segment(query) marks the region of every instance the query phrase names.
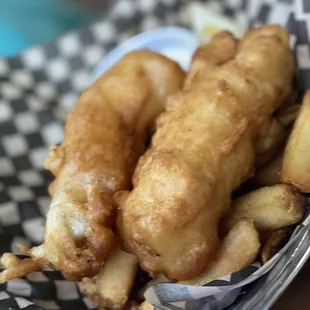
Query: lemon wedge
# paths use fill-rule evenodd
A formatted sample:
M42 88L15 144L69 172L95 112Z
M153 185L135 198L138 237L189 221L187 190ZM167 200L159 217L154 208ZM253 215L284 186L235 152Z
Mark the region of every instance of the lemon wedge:
M223 30L227 30L233 33L238 38L243 36L247 29L247 28L243 26L234 20L220 14L213 9L207 4L204 4L196 2L191 2L187 5L186 9L191 22L192 28L197 35L200 43L206 43L209 39L212 36L218 32Z

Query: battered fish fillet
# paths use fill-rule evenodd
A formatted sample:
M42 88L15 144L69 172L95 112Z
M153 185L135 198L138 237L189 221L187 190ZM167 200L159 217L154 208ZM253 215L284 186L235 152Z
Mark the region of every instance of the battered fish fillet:
M167 111L160 120L158 129L152 140L152 146L140 159L133 178L133 191L117 193L117 198L121 208L118 227L127 248L132 253L136 255L142 268L154 276L162 273L173 280L186 280L199 275L216 254L219 246L218 231L219 218L230 205L232 191L251 175L254 165L254 140L263 121L269 118L273 112L290 92L293 73L293 58L289 46L289 33L278 25L266 25L249 31L239 43L228 33L222 33L214 37L209 45L202 47L193 59L189 75L187 76L183 90L169 98ZM210 46L224 53L227 46L231 46L232 57L225 57L220 53L209 54Z
M131 188L131 177L137 160L144 150L148 133L155 119L164 108L165 97L181 88L184 80L184 72L176 63L161 55L146 50L133 52L127 55L84 92L66 121L63 143L59 146L53 146L44 166L57 177L50 187L52 202L47 216L44 243L31 249L21 248L39 264L45 263L55 269L60 270L67 279L75 280L95 276L99 271L107 255L113 247L115 242L112 229L115 224L116 211L113 207L113 194L117 191ZM2 281L7 281L11 277L5 277Z

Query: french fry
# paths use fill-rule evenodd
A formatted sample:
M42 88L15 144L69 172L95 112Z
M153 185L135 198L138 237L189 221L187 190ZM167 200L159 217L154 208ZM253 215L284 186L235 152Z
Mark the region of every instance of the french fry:
M135 256L126 252L122 251L119 247L116 247L109 256L104 266L98 275L96 280L97 286L97 293L99 294L101 302L100 303L101 307L111 309L120 309L124 306L127 301L132 288L134 282L138 264Z
M283 128L287 128L288 127L294 122L297 117L300 110L300 104L294 104L286 106L283 108L278 110L274 115L274 116L277 121Z
M199 276L190 280L178 282L179 284L194 285L204 285L216 279L234 272L236 272L244 268L253 262L257 257L260 247L259 235L252 220L247 219L242 219L237 222L224 239L221 245L216 259L210 263L206 270Z
M257 171L253 178L256 184L260 187L267 186L271 186L279 183L280 179L280 174L282 166L283 157L283 153L281 153L281 154Z
M303 100L300 112L297 118L292 131L290 135L288 143L285 149L280 181L284 183L292 185L301 192L306 193L310 193L310 162L309 158L310 152L310 91L308 90Z
M271 235L266 242L262 248L261 253L261 259L263 264L264 264L276 254L284 245L288 240L288 238L291 234L292 232L292 228L288 227L284 227L286 228L281 228L271 232Z
M277 122L275 118L270 118L267 123L266 121L262 126L255 144L256 162L256 167L260 167L267 163L274 155L277 151L279 147L283 144L287 136L286 130Z
M241 218L248 218L253 220L258 231L273 230L294 224L300 221L304 212L305 199L302 195L286 184L278 184L273 186L260 188L236 199L233 203L230 213L223 221L224 223L224 231L229 231Z

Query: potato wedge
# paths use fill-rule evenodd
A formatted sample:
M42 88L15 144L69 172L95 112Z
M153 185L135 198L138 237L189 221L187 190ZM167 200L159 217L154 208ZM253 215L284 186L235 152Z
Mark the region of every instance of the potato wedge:
M178 282L179 284L196 285L204 285L216 279L234 272L236 272L244 268L253 262L257 257L260 247L259 235L252 220L247 219L242 219L237 222L224 239L221 245L216 259L212 261L204 272L199 276L190 280Z
M288 127L294 122L298 115L300 110L300 104L294 104L286 106L283 108L278 110L274 115L274 116L277 121L283 128L287 128Z
M256 173L253 178L255 184L259 186L260 187L267 186L271 186L279 183L280 181L280 174L282 166L283 158L283 153L281 153L281 154L268 163L256 172Z
M291 133L289 139L288 143L285 149L280 181L284 183L292 185L301 192L306 193L310 192L310 119L310 91L308 90L304 98L302 106Z
M132 288L137 270L138 265L137 260L135 256L129 253L123 251L118 247L116 247L109 256L104 266L100 272L97 276L96 285L97 283L97 292L100 297L100 304L103 308L114 309L120 309L124 306L127 301Z
M286 228L281 228L271 232L271 235L266 242L262 248L261 253L261 260L263 264L264 264L276 254L285 244L288 241L289 237L293 231L294 230L290 227L284 227Z
M258 231L273 230L294 224L301 220L304 212L305 198L299 193L288 185L284 184L279 184L269 187L264 187L249 193L234 200L230 213L223 220L224 231L229 231L241 218L248 218L253 220Z

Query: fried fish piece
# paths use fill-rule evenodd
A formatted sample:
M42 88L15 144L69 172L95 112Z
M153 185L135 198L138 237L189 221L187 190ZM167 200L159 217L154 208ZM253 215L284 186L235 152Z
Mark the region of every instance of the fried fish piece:
M234 59L218 62L208 58L208 51L195 63L195 56L183 90L170 97L165 114L161 120L160 125L152 140L152 146L140 159L134 174L132 191L118 193L117 198L120 205L120 213L118 227L128 250L136 255L142 268L154 276L162 273L172 280L186 280L199 275L218 251L220 243L218 236L218 222L223 213L230 205L232 191L251 175L254 167L254 141L263 122L268 119L290 92L293 73L293 58L289 46L289 33L279 25L266 25L249 31L239 45L230 33L225 33L225 38L233 48ZM217 34L209 43L218 48L224 47L223 40ZM199 51L209 48L208 44Z
M96 275L115 243L112 229L115 223L115 209L113 205L113 195L116 191L131 188L131 176L138 158L144 150L147 135L155 119L164 108L165 98L183 85L184 73L177 63L161 55L145 50L132 52L124 57L84 92L67 119L65 128L63 144L52 147L49 156L45 162L45 167L57 177L50 187L52 202L48 213L43 244L28 250L23 248L36 262L43 262L55 269L60 270L67 279L80 280L84 277L91 277Z

